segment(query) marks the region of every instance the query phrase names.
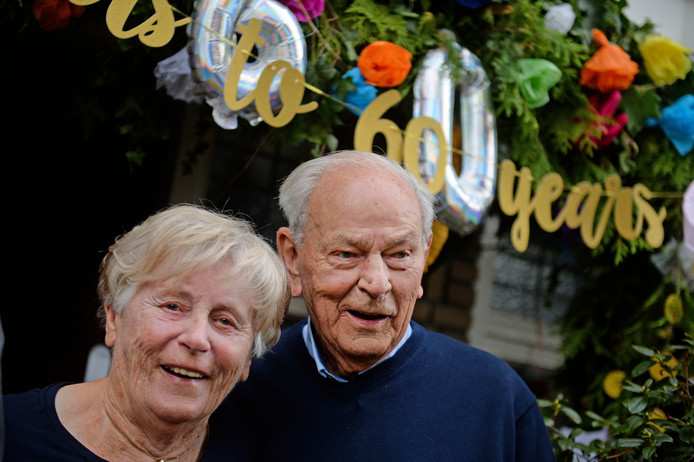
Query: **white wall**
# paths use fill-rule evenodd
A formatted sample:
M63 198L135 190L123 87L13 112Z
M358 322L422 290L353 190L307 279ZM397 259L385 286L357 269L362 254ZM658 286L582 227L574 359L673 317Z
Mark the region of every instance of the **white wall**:
M656 27L656 32L665 35L674 40L679 42L688 47L694 49L694 0L629 0L628 5L624 12L633 22L640 24L644 23L648 18Z

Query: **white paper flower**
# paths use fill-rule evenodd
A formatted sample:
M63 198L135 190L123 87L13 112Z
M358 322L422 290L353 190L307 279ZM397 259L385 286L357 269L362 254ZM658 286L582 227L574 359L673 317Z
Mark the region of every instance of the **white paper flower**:
M576 16L572 6L566 3L564 4L550 6L546 15L545 16L545 27L549 29L555 30L565 35L573 26Z
M202 103L203 99L202 96L195 94L194 90L196 86L196 82L192 79L192 71L189 62L189 57L187 49L183 48L174 55L159 62L154 69L154 74L156 78L156 88L159 89L164 86L168 95L175 99L187 102Z

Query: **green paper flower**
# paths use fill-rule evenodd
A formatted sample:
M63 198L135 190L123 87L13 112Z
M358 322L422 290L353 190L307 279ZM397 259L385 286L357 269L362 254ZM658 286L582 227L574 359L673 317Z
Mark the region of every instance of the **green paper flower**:
M550 100L548 90L560 81L562 74L561 70L553 63L544 59L521 59L518 63L518 73L517 77L520 88L520 92L529 107L533 109L544 105Z

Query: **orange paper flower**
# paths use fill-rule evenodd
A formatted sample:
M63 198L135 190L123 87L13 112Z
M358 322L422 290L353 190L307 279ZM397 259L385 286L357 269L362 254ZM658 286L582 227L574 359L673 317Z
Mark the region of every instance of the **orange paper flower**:
M85 9L83 6L74 5L67 0L35 0L32 5L32 9L37 20L40 28L46 30L54 30L61 29L67 26L71 17L78 17L82 15Z
M594 40L600 48L590 60L586 62L582 70L581 75L580 83L588 87L593 88L605 93L615 90L624 90L630 86L634 77L638 72L638 64L631 60L628 54L619 46L610 44L605 35L597 29L592 30Z
M363 49L357 61L357 65L366 82L371 85L379 87L393 87L402 83L405 79L411 68L411 53L404 48L387 41L377 41L370 44Z

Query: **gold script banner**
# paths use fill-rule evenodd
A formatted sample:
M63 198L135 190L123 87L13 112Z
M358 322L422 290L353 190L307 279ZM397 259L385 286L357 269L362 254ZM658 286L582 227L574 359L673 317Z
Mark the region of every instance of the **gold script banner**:
M532 187L533 179L528 168L524 167L518 172L513 162L506 160L501 163L497 188L497 199L503 213L516 218L513 223L511 233L512 244L520 252L526 251L529 240L529 220L532 215L543 230L555 233L563 224L572 229L579 229L584 243L591 248L597 247L603 237L608 220L613 217L617 231L625 240L635 240L641 235L646 224L645 240L654 248L661 247L664 237L663 223L668 213L663 206L657 211L647 202L653 195L645 185L637 184L632 187L623 187L618 174L609 175L604 182L604 188L600 183L580 182L572 188L561 205L557 202L564 193L564 181L558 173L552 172L542 177L533 194ZM386 111L400 102L401 96L397 90L389 90L377 97L358 119L354 135L354 149L371 151L374 137L380 133L385 137L387 155L405 166L433 193L439 193L444 183L444 171L451 149L438 121L430 117L420 116L409 121L404 132L393 122L382 117ZM259 41L260 21L253 18L242 32L225 80L224 101L231 110L240 110L255 101L258 112L266 123L274 127L285 126L297 115L314 111L318 106L317 102L302 104L304 92L307 88L322 94L323 92L306 83L304 76L285 61L279 60L272 62L263 70L256 89L241 100L237 100L237 88L240 76L254 47ZM137 36L142 43L151 47L164 47L173 37L175 28L189 23L192 18L175 19L174 10L166 0L151 0L155 13L143 23L128 30L123 29L138 0L112 0L106 12L106 23L109 30L115 37L125 39ZM435 176L427 184L423 181L419 167L419 144L423 130L431 130L437 135L440 155ZM278 114L273 113L269 100L270 84L282 70L280 88L282 108ZM96 3L100 0L69 0L74 4L84 6ZM598 206L603 203L599 218Z

